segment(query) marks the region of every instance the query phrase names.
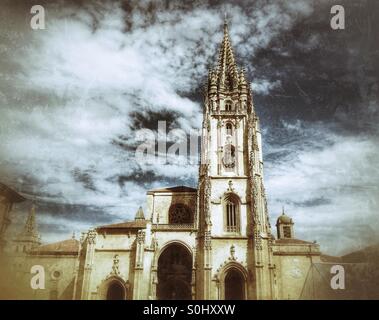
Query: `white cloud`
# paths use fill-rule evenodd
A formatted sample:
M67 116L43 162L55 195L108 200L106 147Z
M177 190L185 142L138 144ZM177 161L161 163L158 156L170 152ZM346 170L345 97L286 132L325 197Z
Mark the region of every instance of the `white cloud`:
M379 160L379 146L377 140L364 136L341 136L331 132L326 127L322 128L308 123L298 123L287 126L310 137L303 139L298 139L293 143L277 148L273 147L269 152L278 152L286 150L287 156L272 162L266 169L266 186L269 199L269 207L273 221L281 212L283 204L286 211L294 220L298 237L310 240L318 240L324 250L329 253L338 254L349 248L355 248L379 241L379 237L375 231L379 226L379 170L376 165ZM317 137L311 138L313 132L319 132ZM303 145L307 141L309 145Z
M143 168L142 174L153 170L163 181L147 181L147 186L138 182L137 174L141 174L141 166L134 161L134 150L123 149L112 143L122 135L131 146L135 144L131 111L141 112L145 118L168 111L176 114L175 124L187 132L201 125L201 105L189 98L204 80L208 69L217 60L217 48L222 36L222 5L210 8L203 5L187 11L180 9L180 4L172 4L172 10L156 10L154 19L146 12L147 3L132 4L133 10L126 15L119 7L119 3L97 3L80 8L49 8L49 23L46 31L31 34L31 38L20 38L19 50L5 51L6 65L15 66L4 70L0 77L1 90L0 149L0 174L4 182L15 186L21 177L35 182L30 191L44 193L46 201L63 202L103 208L110 215L132 218L139 205L144 204L146 188L169 184L172 180L185 181L197 178L197 167L173 163L165 165L157 163ZM272 152L288 152L284 158L266 163L266 182L272 219L280 213L282 202L294 218L299 236L309 239L318 238L326 249L338 251L358 240L360 229L356 228L341 244L331 245L333 230L356 223L377 227L378 198L377 143L367 138L337 136L317 125L306 127L299 123L284 123L287 130L301 137L291 144L279 146L265 145ZM258 49L267 47L276 36L289 29L299 20L310 15L313 9L312 1L295 1L279 3L275 1L257 1L256 5L245 9L232 4L225 6L230 22L230 33L237 55L245 61L251 61ZM281 85L280 81L271 82L263 77L252 84L254 92L264 95ZM88 178L92 191L74 173ZM317 37L309 37L308 48L316 44ZM122 186L116 179L121 176L127 177ZM249 74L254 75L254 66L247 65ZM78 222L78 227L87 228L89 223ZM65 217L57 217L62 224L70 220ZM315 199L320 202L318 206L308 205ZM52 223L52 216L47 216L45 223Z
M269 80L263 79L255 79L253 83L251 85L251 89L252 89L254 93L259 94L266 95L270 93L274 88L278 88L280 85L281 84L279 80L278 80L271 82Z

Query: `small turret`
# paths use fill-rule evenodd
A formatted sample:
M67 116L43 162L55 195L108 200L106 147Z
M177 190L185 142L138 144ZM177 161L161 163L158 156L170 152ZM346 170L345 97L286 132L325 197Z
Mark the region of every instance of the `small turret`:
M144 213L142 207L139 207L138 211L136 213L135 218L136 222L138 220L145 220Z
M276 223L278 239L289 238L294 238L294 234L293 227L294 223L292 219L284 213L284 207L282 210L282 215L279 216Z
M30 209L27 219L22 232L19 234L15 240L15 246L16 244L15 251L18 252L27 252L41 244L40 237L37 229L36 218L36 212L35 203L33 202Z

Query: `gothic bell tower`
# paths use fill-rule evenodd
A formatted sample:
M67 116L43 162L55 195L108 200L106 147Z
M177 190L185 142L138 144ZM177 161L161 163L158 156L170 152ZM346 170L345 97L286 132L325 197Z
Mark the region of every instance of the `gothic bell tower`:
M197 299L275 299L275 272L272 260L272 239L263 184L263 169L261 136L258 117L255 113L250 86L246 78L244 70L237 67L229 36L228 26L225 21L223 39L220 47L218 63L215 69L210 70L204 98L201 151L201 162L199 171L198 200L198 241L196 285Z

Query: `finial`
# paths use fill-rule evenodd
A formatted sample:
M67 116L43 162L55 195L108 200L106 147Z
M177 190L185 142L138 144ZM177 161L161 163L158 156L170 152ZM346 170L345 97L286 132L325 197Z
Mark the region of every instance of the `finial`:
M227 13L225 10L224 17L224 32L225 34L228 33L228 24Z
M284 215L285 214L284 207L283 205L282 207L282 215Z
M76 239L75 231L73 231L72 234L72 239Z

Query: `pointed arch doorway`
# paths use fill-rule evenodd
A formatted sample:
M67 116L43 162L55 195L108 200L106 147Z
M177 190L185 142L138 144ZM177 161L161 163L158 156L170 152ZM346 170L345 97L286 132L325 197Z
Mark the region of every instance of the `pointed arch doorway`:
M116 281L112 281L109 285L107 292L106 299L109 300L124 300L125 298L125 289L120 282Z
M224 283L225 291L225 300L243 300L246 298L245 295L245 280L243 274L238 270L234 268L231 268L227 273L225 277L225 285Z
M165 248L159 257L158 262L158 276L157 299L160 300L191 300L192 298L191 286L192 272L192 255L186 247L178 243L173 243Z

